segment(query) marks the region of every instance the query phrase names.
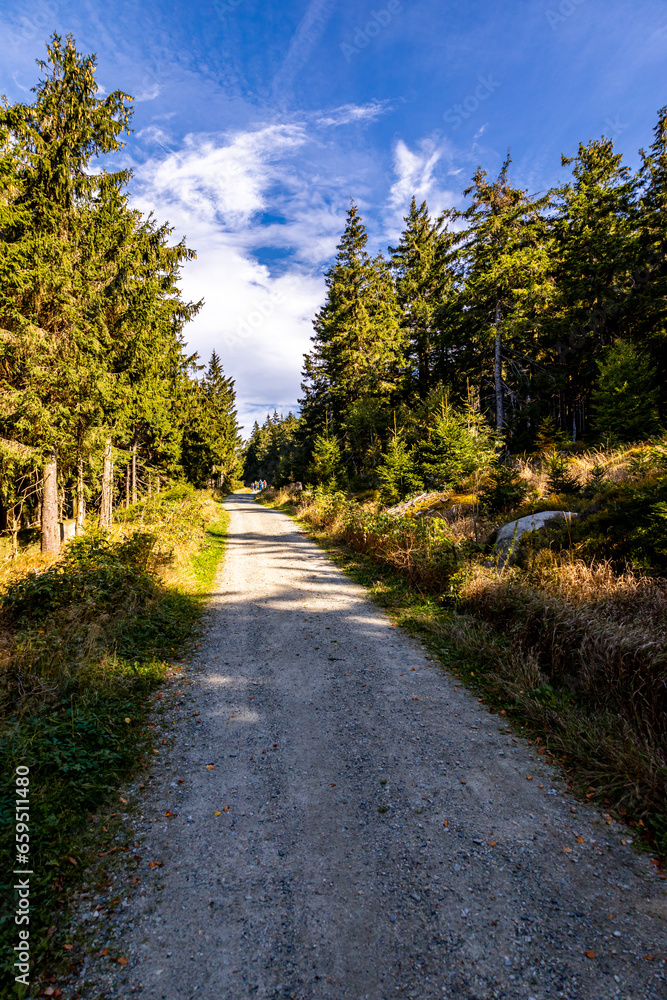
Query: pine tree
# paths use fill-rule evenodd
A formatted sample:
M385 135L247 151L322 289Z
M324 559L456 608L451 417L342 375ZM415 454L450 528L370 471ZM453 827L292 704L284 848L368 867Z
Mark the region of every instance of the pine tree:
M562 165L572 167L572 179L550 194L554 214L551 223L553 240L552 267L554 294L550 315L543 325L547 354L545 358L552 378L551 395L558 395L559 427L576 436L575 406L587 408L596 372L595 358L600 347L618 335L633 283L632 273L637 261L637 213L635 201L636 182L614 149L613 140L603 138L579 145L577 157L561 157ZM543 383L541 392L550 391Z
M654 129L654 140L648 152L640 151L642 163L638 178L640 196L639 209L639 253L632 279L631 309L626 310L633 341L647 350L654 364L663 418L667 410L667 107L662 107L658 114L658 120Z
M480 507L489 513L493 514L519 506L525 499L529 491L528 483L520 476L517 470L508 465L498 464L491 468L479 496Z
M395 432L389 440L382 462L377 471L377 475L380 486L380 494L384 502L390 506L395 504L412 494L422 491L424 487L423 482L416 472L412 451L408 448L401 434Z
M4 402L5 424L12 436L37 446L45 456L42 547L45 552L58 550L59 540L51 525L57 522L57 483L58 451L76 423L95 421L111 377L104 359L106 344L96 321L99 284L103 284L103 261L95 253L91 236L100 207L124 181L126 174L93 173L87 169L91 158L120 149L120 136L128 127L127 96L119 91L99 100L94 75L95 59L77 54L71 35L65 42L55 34L47 49L48 60L38 62L45 75L35 89L37 97L33 105L14 105L0 110L0 125L5 141L21 152L15 159L16 182L13 186L14 215L1 234L10 260L22 260L20 279L6 283L0 291L0 314L6 334L1 345L4 362L11 374Z
M316 436L313 443L312 460L309 472L309 478L319 485L331 490L335 489L342 484L342 469L341 450L337 438L326 431L324 433Z
M582 487L579 481L572 473L565 458L556 452L546 458L547 479L546 488L547 494L578 496L582 491Z
M436 391L432 394L431 409L423 439L417 442L414 451L416 469L426 488L430 490L447 490L456 489L477 473L484 471L494 459L496 447L496 438L482 416L471 407L464 411L456 410L441 393Z
M182 446L182 463L187 477L197 485L206 485L212 481L220 488L231 486L239 470L241 441L236 417L234 381L225 375L219 356L213 351L203 379L192 386L190 418L184 430Z

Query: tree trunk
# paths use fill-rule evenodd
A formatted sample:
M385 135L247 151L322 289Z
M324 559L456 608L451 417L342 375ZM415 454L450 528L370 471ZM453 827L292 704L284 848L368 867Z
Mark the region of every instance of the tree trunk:
M501 306L500 299L497 297L495 309L495 345L494 368L494 384L496 400L496 428L499 433L502 433L504 426L504 412L502 378L502 339L501 316Z
M83 530L85 514L84 473L84 462L82 449L79 448L77 456L77 482L76 505L76 511L75 534L79 535Z
M125 489L125 506L127 510L130 505L130 487L131 467L129 463L126 466Z
M53 448L44 466L43 479L43 489L41 519L41 552L46 553L57 553L60 548L60 529L58 521L57 457Z
M111 439L107 439L103 457L103 466L101 498L100 507L99 524L101 528L110 528L112 524L112 446Z
M137 490L137 465L136 458L137 446L135 442L132 446L132 460L131 464L132 480L132 504L136 504L138 499Z
M16 514L16 507L13 507L11 512L12 516L11 532L12 536L12 557L18 557L18 533L20 529L20 519Z

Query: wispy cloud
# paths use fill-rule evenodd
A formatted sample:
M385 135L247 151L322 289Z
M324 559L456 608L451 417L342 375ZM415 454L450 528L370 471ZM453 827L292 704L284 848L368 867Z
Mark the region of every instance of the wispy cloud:
M382 116L390 110L387 102L380 102L374 101L364 105L347 104L339 107L316 119L317 125L325 127L336 127L353 123L360 123L374 120Z
M336 8L336 0L310 0L309 5L291 41L284 61L273 82L273 95L281 104L291 89L296 77L308 62L325 29L329 19Z
M236 133L230 136L186 135L182 148L161 159L149 159L139 171L144 187L152 189L156 199L181 206L200 219L216 218L225 228L234 230L246 227L251 216L267 207L266 192L272 184L282 179L283 170L277 162L307 141L302 126L289 125L270 125L251 131Z
M436 170L448 148L445 144L438 144L430 139L422 139L415 149L410 149L402 139L395 143L393 160L395 179L389 192L387 221L393 237L400 230L402 218L408 207L413 194L418 202L427 201L431 214L436 215L446 208L452 206L458 199L457 193L441 187Z

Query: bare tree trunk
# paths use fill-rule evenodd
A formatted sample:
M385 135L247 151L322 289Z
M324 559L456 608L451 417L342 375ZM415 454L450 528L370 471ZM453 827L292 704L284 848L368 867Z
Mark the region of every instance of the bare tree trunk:
M16 511L16 507L12 507L12 523L11 527L12 537L12 556L15 557L18 555L18 534L20 527L20 518L17 518Z
M137 446L135 442L132 446L132 460L131 464L132 480L132 504L136 504L138 499L137 490L137 465L136 458Z
M125 506L127 510L130 505L130 485L131 467L129 463L126 465L125 488Z
M77 458L77 482L76 505L76 514L75 532L78 536L83 530L85 514L84 474L84 462L82 448L79 447Z
M152 494L152 473L150 469L148 472L148 497L151 498Z
M58 521L57 457L53 448L44 466L43 477L43 489L41 519L41 552L46 553L57 553L60 548L60 529Z
M101 528L110 528L112 523L112 448L111 439L107 439L103 456L103 466L101 498L100 507L99 524Z
M495 345L494 368L494 384L496 400L496 428L499 433L502 433L504 425L504 411L502 377L502 339L501 316L501 307L500 298L496 299L494 326L495 324Z

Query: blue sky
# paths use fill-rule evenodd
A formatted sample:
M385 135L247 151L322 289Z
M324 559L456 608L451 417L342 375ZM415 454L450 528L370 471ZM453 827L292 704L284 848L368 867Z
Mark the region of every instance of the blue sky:
M133 200L138 207L169 220L199 256L185 271L182 285L188 298L205 298L206 305L188 331L189 345L206 359L214 347L237 382L239 409L246 431L269 410L294 408L299 394L301 358L309 346L312 316L324 296L323 274L334 252L351 196L359 203L374 246L384 247L396 237L413 192L436 212L461 201L461 193L478 163L496 173L509 146L513 156L512 181L532 191L545 190L564 176L559 154L575 154L579 142L607 134L635 167L638 147L649 146L658 108L666 104L667 4L664 0L504 0L376 0L201 0L197 3L39 0L0 1L0 88L10 100L26 100L37 77L35 63L51 30L74 33L80 51L98 53L100 85L107 91L121 87L135 97L134 130L122 159L134 169Z

